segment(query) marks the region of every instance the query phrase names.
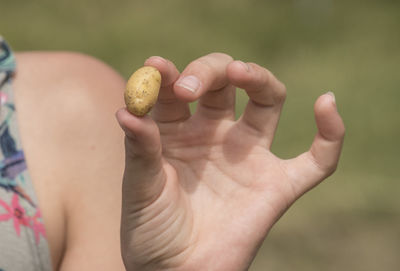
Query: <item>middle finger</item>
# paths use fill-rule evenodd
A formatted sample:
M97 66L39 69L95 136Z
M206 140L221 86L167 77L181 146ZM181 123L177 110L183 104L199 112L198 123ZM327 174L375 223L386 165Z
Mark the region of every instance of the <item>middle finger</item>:
M197 108L197 114L207 118L215 119L224 118L230 119L234 117L235 88L229 84L229 81L226 75L226 67L233 61L232 57L222 53L212 53L195 60L188 65L174 84L174 91L177 97L186 101L193 101L199 99L199 102Z

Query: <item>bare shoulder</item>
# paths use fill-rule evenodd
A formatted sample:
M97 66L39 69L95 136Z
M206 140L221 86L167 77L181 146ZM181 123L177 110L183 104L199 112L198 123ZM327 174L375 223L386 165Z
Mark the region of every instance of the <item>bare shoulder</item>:
M101 109L106 109L109 107L123 106L122 93L124 86L124 81L117 73L104 63L92 57L78 53L66 52L30 52L17 54L17 72L15 84L17 91L16 95L19 101L24 102L36 102L40 101L40 106L45 107L46 111L56 109L59 111L71 107L76 111L85 108L88 112L95 107ZM24 99L27 95L30 99Z
M116 121L114 115L118 108L123 107L123 91L125 82L112 68L96 59L79 53L61 52L30 52L17 54L17 72L14 82L16 106L22 142L30 174L34 183L44 218L54 266L67 271L72 265L78 265L83 270L103 270L108 269L117 270L120 264L119 243L120 189L123 170L123 134ZM109 255L103 259L98 255ZM99 266L92 266L94 262Z
M59 90L77 91L82 93L107 91L103 94L113 95L114 94L120 95L123 89L111 89L123 86L124 82L120 75L107 65L99 60L90 56L73 52L25 52L16 54L17 62L17 81L41 87L39 91L46 91L55 87ZM54 95L59 93L53 91L48 94Z

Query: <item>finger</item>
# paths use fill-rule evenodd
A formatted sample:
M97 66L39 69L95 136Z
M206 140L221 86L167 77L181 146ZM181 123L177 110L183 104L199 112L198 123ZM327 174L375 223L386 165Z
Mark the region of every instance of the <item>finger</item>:
M218 90L206 92L200 99L197 107L196 114L206 118L215 120L224 119L234 120L235 116L235 105L236 87L232 85L229 85Z
M332 93L328 93L319 97L314 106L315 116L318 132L316 135L309 151L304 153L297 157L288 161L289 176L290 176L297 195L300 195L312 188L335 171L338 164L344 138L345 130L344 124L336 108L335 98Z
M248 130L248 131L255 132L257 136L264 135L268 140L268 145L271 144L279 119L281 110L286 96L286 88L270 71L254 63L246 63L239 61L234 61L227 68L227 74L231 83L245 90L248 95L250 100L246 107L244 112L237 125Z
M125 168L123 184L123 198L129 202L128 207L131 203L133 208L141 208L154 200L161 192L164 186L165 180L164 173L162 168L161 147L160 136L158 128L155 122L148 116L139 118L131 114L124 108L116 112L116 117L121 127L125 133Z
M229 86L229 82L226 76L226 67L233 60L230 56L220 53L213 53L202 57L190 63L184 70L175 84L174 90L178 98L187 101L192 101L200 99L197 109L197 113L208 117L217 118L227 116L231 117L234 116L235 87Z
M175 66L172 62L168 60L158 56L153 56L146 60L144 66L152 66L158 69L161 74L162 81L160 90L157 102L151 111L151 115L155 121L160 122L174 122L186 119L190 116L190 112L189 107L187 103L181 100L177 99L173 91L173 83L177 80L179 76L179 72Z

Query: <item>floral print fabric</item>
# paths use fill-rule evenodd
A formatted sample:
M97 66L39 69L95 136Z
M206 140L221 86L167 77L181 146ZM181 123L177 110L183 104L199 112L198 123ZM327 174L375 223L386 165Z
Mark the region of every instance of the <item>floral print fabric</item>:
M15 59L13 54L8 46L0 35L0 270L4 271L15 270L19 271L40 270L51 270L49 253L45 229L29 174L28 173L23 151L19 137L12 90L11 85L12 79L15 69Z

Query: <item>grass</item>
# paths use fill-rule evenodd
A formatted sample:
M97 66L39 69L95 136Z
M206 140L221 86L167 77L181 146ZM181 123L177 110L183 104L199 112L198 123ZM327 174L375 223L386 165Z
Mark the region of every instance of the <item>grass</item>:
M316 97L329 90L335 91L339 109L346 123L347 133L341 162L337 172L319 187L309 193L291 208L271 232L250 270L399 270L400 264L397 254L400 249L400 236L398 230L400 211L398 165L400 126L398 107L400 98L399 85L400 52L399 48L400 2L387 0L375 1L292 0L282 1L239 0L235 1L220 0L186 1L181 0L161 1L116 1L72 0L10 1L0 0L0 32L16 50L70 50L83 52L102 59L126 77L150 55L160 55L173 60L181 70L193 59L213 51L224 51L237 59L256 62L272 70L288 86L288 97L273 147L274 153L286 158L294 156L307 149L315 132L312 107ZM241 93L238 99L239 115L247 98Z

